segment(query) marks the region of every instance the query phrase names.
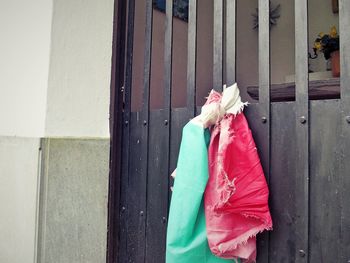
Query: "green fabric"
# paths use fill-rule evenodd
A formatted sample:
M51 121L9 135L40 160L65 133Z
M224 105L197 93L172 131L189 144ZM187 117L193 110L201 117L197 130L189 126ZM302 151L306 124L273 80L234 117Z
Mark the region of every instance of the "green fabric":
M166 263L214 263L237 262L233 260L222 259L215 256L211 253L207 240L203 199L204 192L208 178L208 162L207 149L210 138L210 134L208 130L194 124L189 123L184 127L177 166L176 175L172 196L168 224L167 235L166 258Z

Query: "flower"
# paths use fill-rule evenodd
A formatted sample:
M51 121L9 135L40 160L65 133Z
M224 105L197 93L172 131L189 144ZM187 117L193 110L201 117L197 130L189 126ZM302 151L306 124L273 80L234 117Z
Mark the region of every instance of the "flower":
M335 38L336 38L338 34L337 35L337 30L335 26L334 25L331 29L330 33L330 37Z
M317 41L315 41L314 46L314 47L317 51L321 51L322 47L321 43Z
M318 36L314 42L314 46L313 47L315 53L315 55L317 51L325 53L324 54L324 56L327 61L330 57L332 52L339 50L339 36L337 30L335 26L334 25L331 29L329 34L325 34L322 32L319 33Z

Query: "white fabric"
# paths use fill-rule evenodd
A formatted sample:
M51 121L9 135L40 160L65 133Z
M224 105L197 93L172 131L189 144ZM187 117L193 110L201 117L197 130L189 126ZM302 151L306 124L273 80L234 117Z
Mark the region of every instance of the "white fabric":
M225 84L222 96L221 101L217 103L211 103L202 107L201 114L192 120L192 122L197 124L206 128L214 124L219 121L223 118L225 114L235 114L233 115L239 114L248 103L247 102L243 103L240 96L239 89L236 83L231 86L227 88Z

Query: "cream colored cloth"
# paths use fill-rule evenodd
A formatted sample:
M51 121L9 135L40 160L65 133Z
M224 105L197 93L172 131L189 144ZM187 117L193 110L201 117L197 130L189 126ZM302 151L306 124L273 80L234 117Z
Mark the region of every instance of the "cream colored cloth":
M239 89L236 83L226 88L225 84L222 94L221 102L216 102L205 105L202 107L201 114L190 121L205 128L213 125L219 121L223 118L225 114L235 114L233 115L239 114L248 103L247 102L243 103L241 100ZM215 91L210 91L213 92Z

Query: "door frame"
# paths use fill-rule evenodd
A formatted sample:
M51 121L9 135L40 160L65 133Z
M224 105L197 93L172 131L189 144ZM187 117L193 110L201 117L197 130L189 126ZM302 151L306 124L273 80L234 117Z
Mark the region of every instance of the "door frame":
M114 0L114 6L113 29L112 56L111 67L110 101L110 118L109 122L110 126L110 151L109 174L108 207L107 240L107 244L106 263L114 263L118 262L119 232L120 194L121 170L122 150L122 125L124 81L125 56L126 8L127 4L125 0Z

